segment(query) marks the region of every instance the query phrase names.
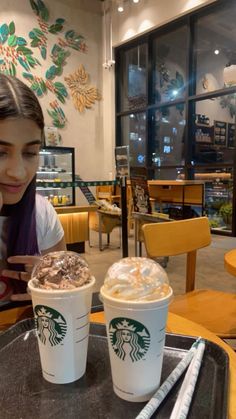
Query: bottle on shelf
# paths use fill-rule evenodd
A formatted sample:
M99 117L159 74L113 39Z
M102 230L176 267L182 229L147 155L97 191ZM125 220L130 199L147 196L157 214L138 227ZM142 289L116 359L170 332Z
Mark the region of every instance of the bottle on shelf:
M59 196L55 195L53 197L53 205L56 206L57 206L59 202L58 197Z
M67 197L68 196L64 195L62 197L62 205L66 205L67 203Z

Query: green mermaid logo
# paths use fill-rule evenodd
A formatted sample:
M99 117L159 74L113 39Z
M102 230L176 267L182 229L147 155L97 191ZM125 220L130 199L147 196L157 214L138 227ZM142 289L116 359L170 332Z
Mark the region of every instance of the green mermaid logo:
M112 346L114 351L119 358L124 361L128 354L133 362L137 361L143 358L147 351L149 347L150 343L150 334L148 330L144 325L137 321L132 319L120 317L112 320L109 325L109 335Z
M67 325L65 320L63 316L58 312L50 307L41 305L37 305L34 309L36 328L38 336L41 342L45 345L48 343L52 346L54 346L62 342L66 334L67 329Z

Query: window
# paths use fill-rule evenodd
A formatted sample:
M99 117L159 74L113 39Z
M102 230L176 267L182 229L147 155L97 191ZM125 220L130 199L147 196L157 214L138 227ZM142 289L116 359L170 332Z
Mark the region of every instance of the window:
M236 27L235 23L236 9L236 3L234 2L226 3L223 8L199 18L196 24L196 45L195 49L196 55L196 93L198 94L210 92L227 87L231 87L232 85L236 85Z
M184 165L184 143L185 115L184 105L177 107L176 106L164 107L154 112L154 123L152 147L152 165L160 167L163 166L169 166Z
M154 39L153 46L154 69L153 70L153 103L175 100L179 98L184 98L186 93L186 64L187 42L187 27L184 26L164 35L159 36Z
M142 113L132 114L126 116L121 117L121 131L122 145L129 145L130 159L130 166L143 167L146 165L146 114Z
M146 68L147 48L146 44L141 44L136 47L127 50L122 52L121 61L121 77L119 82L120 98L120 104L119 109L122 111L139 109L145 107L147 104L147 72Z
M207 210L213 226L218 231L232 232L236 237L236 217L232 217L236 212L236 208L232 208L232 202L236 202L236 186L233 181L236 151L236 1L224 0L207 6L151 32L116 49L116 61L117 145L130 145L131 166L144 166L147 170L149 178L165 180L186 179L207 180L206 191ZM219 207L230 204L232 226L224 220L222 215L224 206L221 211ZM214 179L217 173L221 173L220 182ZM219 185L221 189L219 199L217 194ZM227 173L227 185L224 183Z
M194 120L193 128L194 132L193 151L193 160L195 164L209 164L220 163L222 164L229 163L233 164L235 143L235 125L236 103L236 94L232 94L204 100L196 102L195 108L197 113L193 116Z

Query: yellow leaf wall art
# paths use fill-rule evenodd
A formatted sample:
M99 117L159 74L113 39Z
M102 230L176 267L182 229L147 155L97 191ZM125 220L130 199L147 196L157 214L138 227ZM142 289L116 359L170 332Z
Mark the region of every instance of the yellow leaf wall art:
M89 84L89 74L85 70L84 66L81 64L75 72L64 78L67 85L70 90L74 105L77 110L82 113L87 109L90 109L95 102L101 100L101 95L97 88Z

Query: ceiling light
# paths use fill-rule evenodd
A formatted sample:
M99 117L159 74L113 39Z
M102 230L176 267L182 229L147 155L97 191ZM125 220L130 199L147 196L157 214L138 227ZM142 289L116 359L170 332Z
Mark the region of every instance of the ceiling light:
M117 3L117 8L118 12L122 13L124 10L124 4L122 0L119 0Z
M214 52L215 55L218 55L220 53L219 49L215 49Z
M133 3L139 3L139 0L133 0Z

